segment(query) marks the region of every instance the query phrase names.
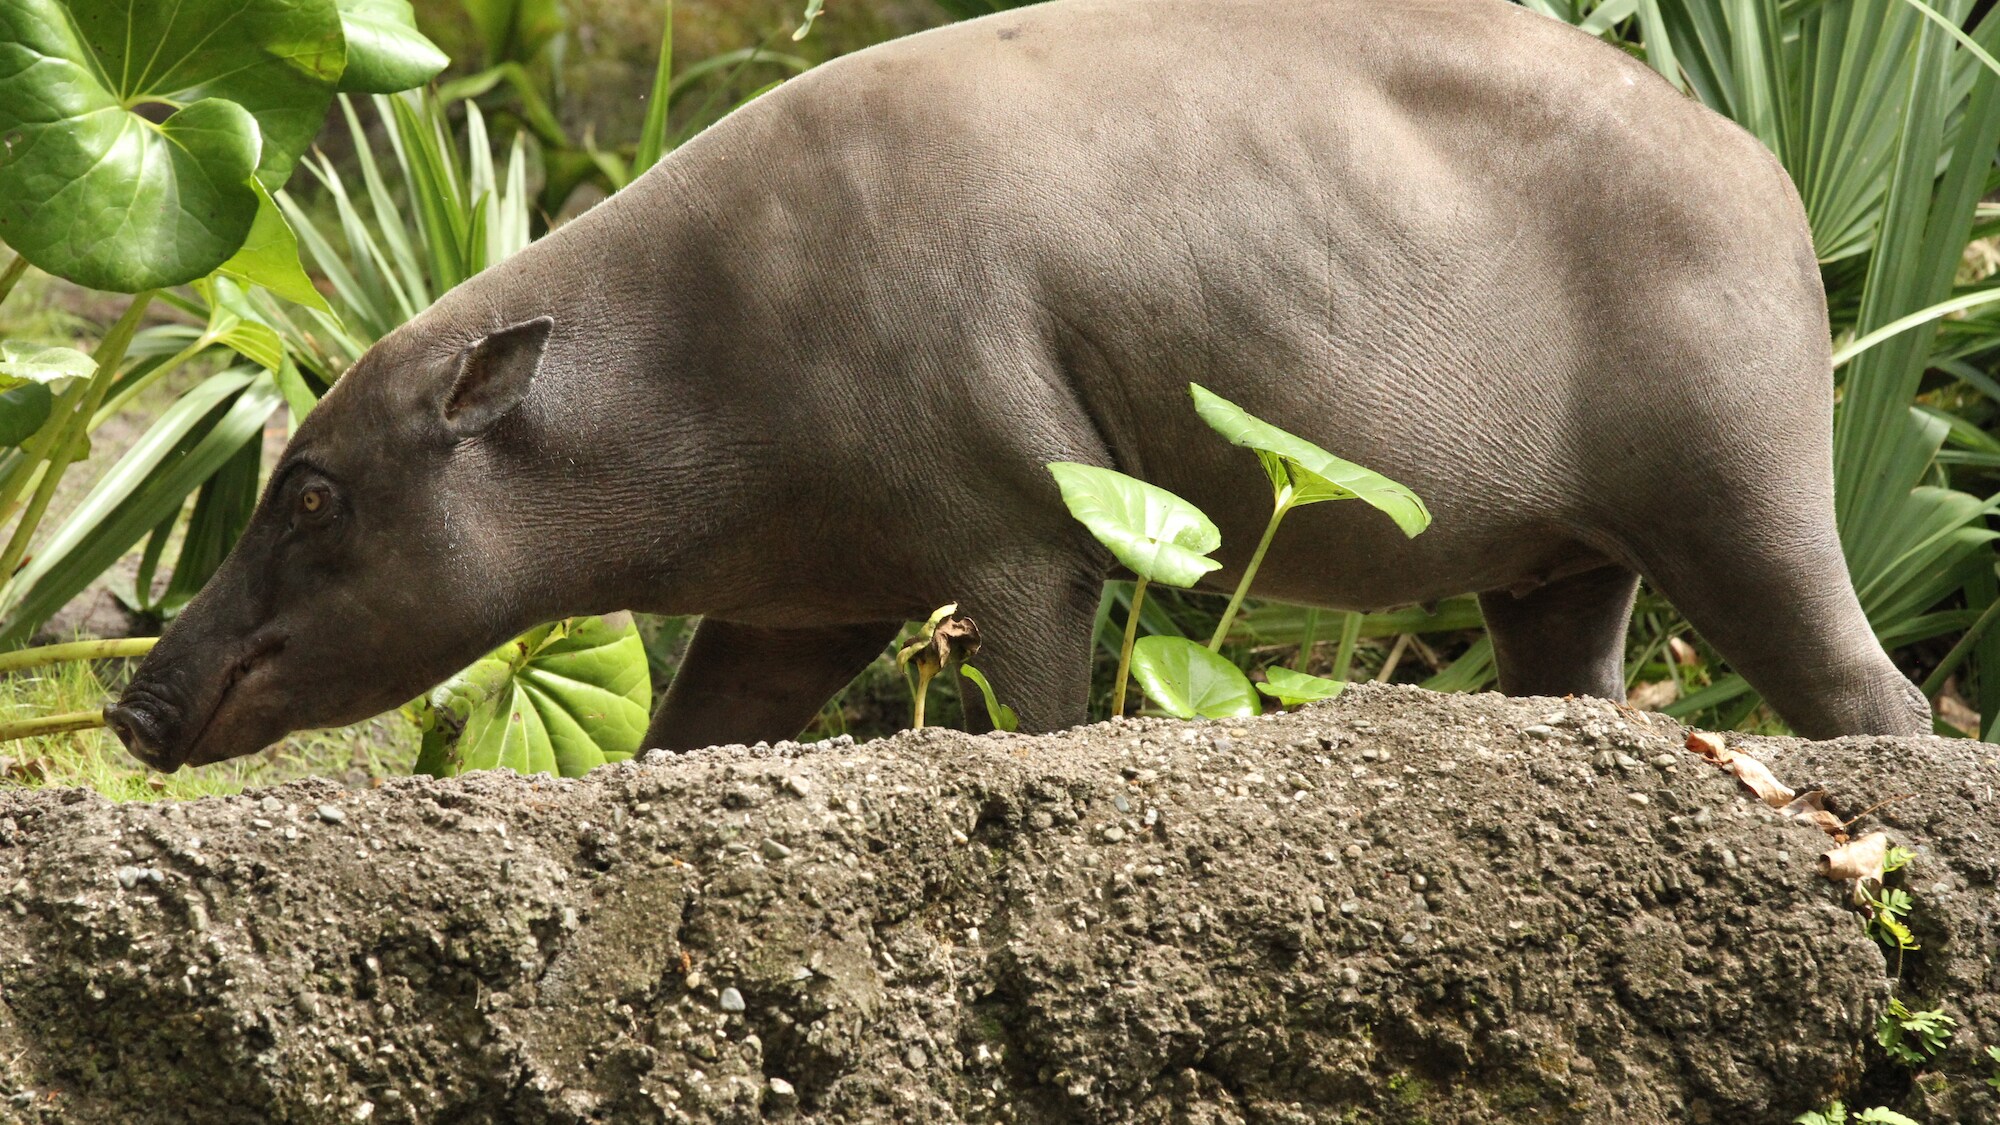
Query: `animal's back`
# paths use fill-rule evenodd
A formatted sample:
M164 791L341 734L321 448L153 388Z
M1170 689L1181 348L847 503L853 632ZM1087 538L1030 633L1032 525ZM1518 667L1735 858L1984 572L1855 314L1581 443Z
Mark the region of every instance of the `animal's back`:
M1298 0L1058 0L863 51L792 82L683 150L672 192L694 191L717 212L719 294L784 294L755 336L832 365L792 387L814 419L847 410L856 428L957 451L920 474L1046 491L1040 463L1061 457L1103 460L1184 493L1217 515L1234 562L1255 542L1260 477L1253 461L1206 433L1186 402L1195 381L1350 458L1405 481L1433 502L1438 529L1415 542L1347 505L1303 511L1279 547L1265 589L1317 601L1336 572L1343 604L1384 605L1536 580L1621 548L1620 510L1682 456L1661 434L1704 431L1719 448L1789 443L1790 462L1813 469L1825 436L1824 318L1807 230L1783 173L1754 140L1613 48L1501 0L1303 3ZM1771 417L1771 400L1790 402L1795 417Z

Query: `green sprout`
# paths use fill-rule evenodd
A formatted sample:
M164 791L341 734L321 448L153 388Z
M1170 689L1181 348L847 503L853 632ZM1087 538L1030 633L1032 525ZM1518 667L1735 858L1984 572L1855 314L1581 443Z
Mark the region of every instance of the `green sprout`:
M1359 499L1390 516L1406 534L1413 537L1427 528L1431 517L1420 499L1406 487L1261 420L1195 383L1189 387L1197 413L1226 440L1255 452L1272 486L1272 514L1206 648L1180 637L1149 637L1139 643L1134 656L1134 671L1157 704L1176 717L1232 717L1259 714L1258 691L1288 706L1334 697L1344 689L1345 682L1276 667L1266 669L1266 683L1255 686L1219 652L1284 518L1296 508L1329 501ZM1350 642L1343 638L1343 651L1351 651Z
M1222 565L1206 556L1220 546L1220 531L1197 507L1171 492L1112 470L1071 462L1054 462L1046 466L1056 480L1068 509L1136 578L1112 694L1111 715L1122 715L1145 589L1152 581L1186 589Z
M1879 1018L1876 1033L1878 1041L1892 1058L1906 1066L1917 1067L1929 1062L1948 1045L1957 1021L1940 1008L1924 1011L1912 1011L1899 999L1891 997L1888 1010Z
M1346 686L1342 681L1309 675L1303 669L1267 668L1267 683L1256 685L1219 652L1284 517L1295 508L1333 500L1359 499L1390 516L1407 535L1414 537L1428 526L1431 515L1410 489L1262 421L1198 385L1189 384L1195 407L1204 421L1231 442L1254 450L1273 485L1273 514L1207 646L1177 636L1136 637L1146 586L1155 582L1187 588L1221 565L1207 556L1220 545L1220 532L1201 510L1175 494L1113 470L1069 462L1050 463L1068 510L1136 576L1111 701L1111 714L1123 715L1128 678L1134 675L1161 710L1180 718L1253 716L1262 712L1259 691L1286 706L1335 697ZM1342 653L1350 652L1359 621L1351 615L1342 639Z

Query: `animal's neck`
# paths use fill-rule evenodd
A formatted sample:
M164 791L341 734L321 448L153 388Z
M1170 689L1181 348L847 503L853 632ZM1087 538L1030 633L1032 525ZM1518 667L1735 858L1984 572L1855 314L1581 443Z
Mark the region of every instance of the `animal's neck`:
M523 520L537 528L518 549L536 552L536 563L521 568L536 615L563 616L631 608L664 613L705 613L737 596L727 563L732 545L746 538L743 470L731 468L732 444L715 431L736 395L716 377L713 349L717 333L728 333L705 294L710 221L673 170L663 167L476 279L456 295L467 302L461 315L511 323L548 315L557 327L531 402L547 435L514 482ZM551 538L566 544L561 565L548 565Z

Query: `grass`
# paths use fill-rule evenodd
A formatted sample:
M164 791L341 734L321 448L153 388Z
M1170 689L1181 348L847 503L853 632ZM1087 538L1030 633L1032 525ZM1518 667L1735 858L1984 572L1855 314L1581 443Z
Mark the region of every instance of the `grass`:
M131 758L108 731L98 729L20 740L0 747L0 788L86 787L117 801L197 798L231 794L311 776L333 777L355 785L376 777L408 774L418 750L414 727L394 712L352 727L295 734L265 753L161 776ZM0 719L101 708L114 692L113 683L124 674L119 662L58 664L0 679Z

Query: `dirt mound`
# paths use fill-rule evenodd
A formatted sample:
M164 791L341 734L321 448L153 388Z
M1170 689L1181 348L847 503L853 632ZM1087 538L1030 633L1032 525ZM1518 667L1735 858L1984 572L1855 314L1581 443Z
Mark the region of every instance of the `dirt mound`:
M1683 750L1680 727L1605 704L1368 688L1298 714L1238 723L1125 722L1032 739L927 731L872 743L720 749L605 768L577 782L498 775L402 780L365 793L308 781L237 798L119 807L77 790L0 797L0 1115L59 1122L541 1122L800 1119L824 1121L1777 1122L1843 1094L1899 1107L1930 1125L1996 1119L1983 1046L1999 1043L1996 749L1967 741L1755 741L1782 778L1828 788L1843 815L1910 791L1875 816L1919 857L1905 873L1919 939L1901 993L1913 1006L1943 1003L1960 1022L1952 1048L1916 1082L1871 1044L1891 988L1884 956L1815 865L1825 838L1752 803L1729 778Z

